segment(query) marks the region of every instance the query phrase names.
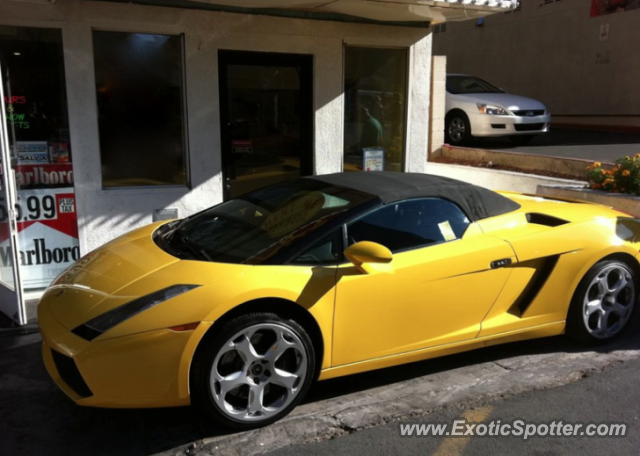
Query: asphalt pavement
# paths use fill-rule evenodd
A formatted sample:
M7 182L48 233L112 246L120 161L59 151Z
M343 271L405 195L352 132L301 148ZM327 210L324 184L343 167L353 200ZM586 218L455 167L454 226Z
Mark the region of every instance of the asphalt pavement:
M445 437L400 437L400 421L323 442L291 446L265 454L269 456L341 456L385 456L389 455L418 456L457 456L522 455L541 456L564 455L596 456L607 455L637 455L640 448L640 391L637 386L640 375L640 361L632 361L568 385L542 391L533 391L504 400L482 401L469 408L445 409L410 422L429 424L442 423L450 424L455 420L466 419L470 422L504 424L522 420L528 424L562 422L562 426L581 422L579 429L584 429L588 423L619 423L628 425L625 437L590 437L584 436L570 437L548 436L523 439L523 436Z
M553 128L546 134L536 136L527 146L516 146L507 138L477 138L471 146L479 149L495 150L570 158L574 158L613 163L619 157L640 153L640 133L634 133L603 131L583 129L563 129Z
M287 417L269 427L247 432L233 432L201 419L188 407L176 408L125 410L78 407L58 389L46 373L41 358L41 338L39 334L0 336L0 455L41 456L141 456L145 455L180 456L251 456L281 449L298 454L322 450L323 446L304 446L295 452L296 445L317 441L344 442L348 449L352 438L358 438L359 433L387 433L388 437L402 440L386 428L401 420L419 420L437 416L446 421L449 417L471 409L515 399L523 392L535 396L544 390L572 383L581 384L586 377L605 375L611 369L640 360L640 332L631 331L619 340L595 350L572 342L562 336L497 346L432 360L320 382L313 386L304 402ZM614 412L621 408L609 399L608 393L617 391L637 406L637 373L620 379L607 390L607 380L585 392L580 401L564 403L567 411L574 407L576 413L568 415L557 412L553 417L586 421L593 410ZM523 408L524 418L534 420L540 417ZM507 412L497 408L496 416L508 418ZM393 445L407 445L403 440ZM394 453L403 454L403 448Z

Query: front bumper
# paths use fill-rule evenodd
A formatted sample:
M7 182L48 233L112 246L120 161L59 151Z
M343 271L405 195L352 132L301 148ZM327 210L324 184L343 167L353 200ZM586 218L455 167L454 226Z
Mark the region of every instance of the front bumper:
M550 123L550 114L535 116L510 116L491 115L478 113L470 116L471 132L474 137L493 137L523 135L540 134L546 133L549 129Z
M38 307L38 315L43 341L43 357L46 368L52 378L61 389L79 405L88 406L123 408L162 407L188 405L190 401L189 394L189 367L198 342L211 325L204 321L193 331L175 332L168 329L157 330L100 341L89 342L75 335L61 325L52 314L45 301Z

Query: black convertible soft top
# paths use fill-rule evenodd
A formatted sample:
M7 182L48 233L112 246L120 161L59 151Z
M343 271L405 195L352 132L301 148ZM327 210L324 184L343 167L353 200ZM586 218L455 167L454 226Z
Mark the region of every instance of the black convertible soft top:
M344 172L339 173L311 176L307 178L333 185L350 188L379 197L384 204L406 199L424 197L437 197L446 199L458 205L472 221L478 220L507 213L517 209L521 206L513 201L488 189L464 182L444 177L418 173L384 172Z

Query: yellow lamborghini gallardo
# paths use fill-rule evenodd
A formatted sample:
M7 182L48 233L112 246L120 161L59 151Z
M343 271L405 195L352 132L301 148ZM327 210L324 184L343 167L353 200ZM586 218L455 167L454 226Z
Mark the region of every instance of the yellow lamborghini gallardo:
M181 220L157 223L118 238L87 255L58 277L42 298L38 313L44 342L43 355L49 373L64 392L80 405L106 407L151 407L197 404L223 424L242 429L264 426L286 415L303 397L312 382L440 356L500 343L566 333L586 343L608 342L625 328L636 305L639 275L640 221L604 206L512 193L497 193L459 181L419 174L378 172L338 174L300 178L255 191Z

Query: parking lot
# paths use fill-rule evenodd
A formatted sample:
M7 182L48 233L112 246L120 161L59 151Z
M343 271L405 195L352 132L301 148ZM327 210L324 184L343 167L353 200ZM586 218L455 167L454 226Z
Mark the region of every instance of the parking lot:
M527 146L516 146L507 138L477 138L471 147L483 149L552 156L567 158L574 158L605 162L613 162L620 157L640 153L640 133L635 133L581 129L574 129L552 128L549 133L535 137Z

